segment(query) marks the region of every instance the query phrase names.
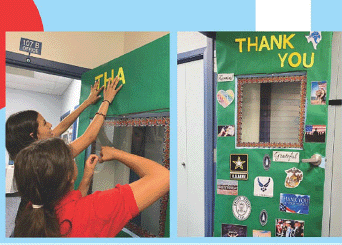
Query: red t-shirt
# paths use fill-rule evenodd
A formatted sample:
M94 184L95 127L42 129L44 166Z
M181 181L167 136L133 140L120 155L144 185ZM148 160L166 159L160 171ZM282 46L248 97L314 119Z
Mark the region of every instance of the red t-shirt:
M82 196L80 191L70 191L60 202L56 207L56 213L60 223L60 228L62 236L71 237L114 237L119 233L129 220L136 216L139 212L133 193L129 185L122 185L124 186L118 185L112 189L104 191L97 191L94 193L85 197Z

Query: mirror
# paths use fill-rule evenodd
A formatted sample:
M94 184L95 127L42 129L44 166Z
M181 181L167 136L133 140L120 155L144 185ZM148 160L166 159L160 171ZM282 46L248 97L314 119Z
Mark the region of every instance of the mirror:
M306 75L279 75L238 78L237 86L238 96L238 101L237 108L238 112L237 119L237 147L284 148L303 148L304 117L305 113L306 87Z
M104 124L100 131L96 141L92 147L92 153L99 154L102 146L111 146L121 150L153 160L161 164L169 169L169 116L144 117L116 118L106 119ZM142 212L136 217L129 222L125 227L140 237L163 237L165 230L165 223L169 195L167 194ZM138 175L123 164L115 160L102 163L97 165L95 169L92 186L92 192L113 188L118 184L122 185L131 183L139 179Z

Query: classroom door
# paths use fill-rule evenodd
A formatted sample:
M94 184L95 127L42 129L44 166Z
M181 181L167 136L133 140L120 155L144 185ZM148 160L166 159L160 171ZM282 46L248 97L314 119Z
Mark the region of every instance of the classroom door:
M169 55L169 34L147 44L86 72L82 76L80 103L87 99L91 86L98 80L100 86L107 85L109 80L117 76L120 80L119 85L124 85L113 101L109 106L105 122L91 150L98 153L101 146L109 145L128 152L151 159L169 168L170 136L170 120L169 115L170 107L169 96L170 92ZM130 231L130 235L142 237L154 236L159 237L169 236L169 204L168 194L143 211L140 215L129 222L126 227ZM138 178L129 168L116 161L112 161L97 165L94 176L91 191L102 190L112 188L117 184L126 184L134 181ZM100 101L80 115L78 136L82 135L86 130L89 124L101 105ZM81 176L84 168L85 155L81 154L78 158L79 176ZM80 177L76 184L80 182Z
M311 45L307 45L304 33L286 33L282 37L293 37L292 43L297 55L311 52L312 56L325 56L325 60L315 60L311 69L300 67L298 62L295 70L291 59L287 66L279 61L279 57L284 57L282 51L257 48L246 51L239 44L243 40L256 40L256 46L259 40L274 40L282 35L278 33L219 33L217 39L217 49L219 81L217 87L217 155L214 236L250 236L309 237L322 235L323 201L327 162L326 155L329 90L331 83L330 68L332 33L324 33L324 44L313 54Z
M204 236L204 134L203 109L204 105L203 82L204 78L203 71L203 59L177 65L177 81L178 85L177 104L177 141L178 145L177 168L177 184L178 188L177 201L177 235L180 237L197 237Z

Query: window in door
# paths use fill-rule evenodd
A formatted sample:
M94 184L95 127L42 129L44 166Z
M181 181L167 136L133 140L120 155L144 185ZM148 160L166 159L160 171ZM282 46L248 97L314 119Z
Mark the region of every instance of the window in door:
M294 75L287 75L279 74L279 75L238 78L237 87L238 95L237 114L237 147L286 148L303 148L303 139L305 112L306 90L306 74Z
M139 115L128 118L124 117L117 117L106 119L104 124L95 142L92 146L92 153L99 153L102 146L111 146L121 150L153 160L161 164L169 169L169 143L170 135L169 116L164 114L147 117L139 117ZM137 235L143 237L164 237L165 225L169 195L167 194L142 212L128 223L125 227ZM113 188L118 184L127 184L135 181L140 178L131 170L123 164L117 161L109 161L97 165L94 174L92 186L92 192Z

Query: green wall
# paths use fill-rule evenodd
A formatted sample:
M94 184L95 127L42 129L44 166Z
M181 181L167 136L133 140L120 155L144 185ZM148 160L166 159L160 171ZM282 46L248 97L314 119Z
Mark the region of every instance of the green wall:
M215 195L214 236L221 236L221 223L247 225L248 236L252 236L253 229L271 231L273 237L275 233L275 218L305 220L305 236L321 236L323 201L323 193L325 170L319 167L313 167L307 163L302 163L301 159L310 158L313 153L318 153L325 157L325 143L304 143L304 150L283 149L279 150L300 152L300 159L300 163L288 163L272 162L269 172L263 169L263 158L266 153L272 158L273 149L235 149L235 137L217 137L217 166L216 179L230 179L229 160L231 154L248 154L249 160L249 176L247 181L238 181L238 195L246 196L250 200L252 208L251 214L247 220L239 221L232 214L232 203L236 196ZM307 72L307 94L306 117L305 125L327 125L327 105L311 105L310 101L311 81L327 81L328 95L329 91L331 64L331 52L332 32L322 32L322 39L315 50L312 44L307 42L306 36L310 32L218 32L216 42L218 74L223 73L234 73L234 75L265 74L303 71ZM279 211L280 193L286 193L310 195L310 208L309 215L284 213ZM234 81L230 82L219 82L216 90L233 90L235 95L234 101L226 108L217 103L217 125L235 125L236 110L235 105L237 98ZM274 181L274 194L273 198L253 196L254 180L256 176L265 176L272 177ZM286 174L284 171L295 166L304 172L304 179L297 188L289 189L284 186ZM307 52L307 64L310 64L310 57L314 52L314 62L312 67L304 67L303 62L297 67L291 67L286 59L282 68L279 53L282 58L288 52L287 58L293 52L300 54L303 61L303 54ZM281 35L288 38L291 34L295 34L289 41L293 47L287 44L285 49L279 49L274 45L273 50L268 50L264 40L264 47L259 51L263 35L268 42L269 48L272 34L277 38ZM259 222L259 216L262 209L266 209L268 213L268 223L263 228ZM252 44L258 36L258 52L252 46L249 53L246 46L249 36ZM242 52L239 51L239 38L246 38L246 42L242 42ZM297 63L297 59L293 58L293 63Z
M95 78L102 74L103 75L100 79L100 87L104 84L105 71L108 78L112 76L112 69L114 69L114 78L118 73L121 66L125 83L120 91L116 96L108 111L107 116L121 115L125 114L147 112L151 111L156 112L169 111L170 106L169 97L170 88L169 57L169 43L170 37L169 34L148 44L89 71L83 74L81 79L82 83L81 89L80 104L88 97L90 90L90 86L94 84ZM79 122L78 137L84 133L90 122L90 118L94 117L95 113L97 112L102 100L96 104L86 109L79 118ZM84 167L85 151L78 156L76 160L79 172L78 178L75 185L78 186L83 175ZM119 85L123 83L123 79L119 83ZM121 72L120 77L123 78Z

